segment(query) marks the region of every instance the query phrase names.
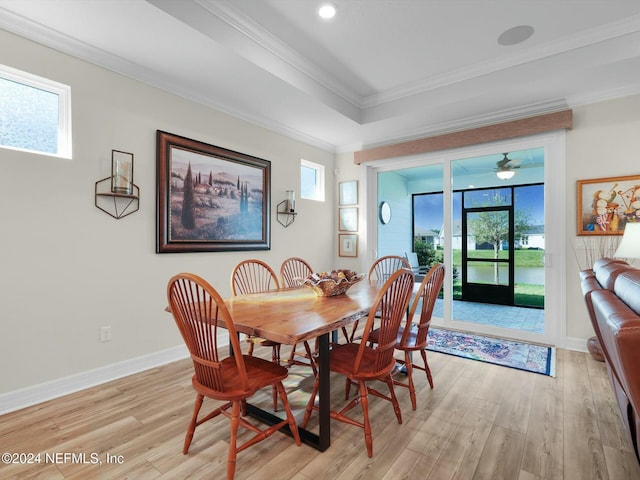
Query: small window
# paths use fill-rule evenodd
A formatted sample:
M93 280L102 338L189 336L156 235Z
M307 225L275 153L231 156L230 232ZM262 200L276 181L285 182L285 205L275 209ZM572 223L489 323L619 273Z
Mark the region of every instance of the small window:
M305 160L301 160L301 198L321 201L325 201L325 173L324 166L311 162Z
M70 87L59 83L5 66L0 64L0 147L62 157L71 159L71 132Z

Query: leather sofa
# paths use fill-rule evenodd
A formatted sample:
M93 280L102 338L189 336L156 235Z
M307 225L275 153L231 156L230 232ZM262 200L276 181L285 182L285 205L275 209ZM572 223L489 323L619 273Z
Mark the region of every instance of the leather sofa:
M581 272L581 285L588 311L597 337L601 346L607 370L620 410L622 420L630 439L637 457L640 461L640 276L640 270L620 260L602 259L594 263L594 269Z

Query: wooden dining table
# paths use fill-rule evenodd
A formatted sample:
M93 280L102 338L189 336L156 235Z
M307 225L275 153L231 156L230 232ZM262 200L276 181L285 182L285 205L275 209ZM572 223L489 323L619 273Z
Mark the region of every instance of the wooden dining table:
M238 332L274 341L283 344L292 345L318 338L319 412L318 434L299 428L302 442L324 452L330 445L330 392L329 359L330 335L369 312L380 289L380 285L364 280L354 285L344 294L327 297L318 296L308 287L280 289L261 293L239 295L224 300L233 319L235 327ZM253 405L247 404L247 413L269 425L280 421L279 417Z

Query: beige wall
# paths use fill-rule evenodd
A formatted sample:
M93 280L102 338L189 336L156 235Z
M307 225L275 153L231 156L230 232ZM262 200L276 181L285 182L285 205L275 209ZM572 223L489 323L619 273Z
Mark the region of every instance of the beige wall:
M0 260L0 290L2 310L0 344L1 381L0 394L157 352L182 343L171 317L165 312L167 280L175 273L189 270L206 278L225 296L230 294L229 278L232 267L241 259L255 256L278 268L284 258L295 255L304 257L319 270L334 268L334 155L282 136L7 33L0 31L0 57L4 64L70 85L72 92L73 130L73 160L67 160L0 149L0 206L2 213ZM176 254L155 255L156 128L272 161L271 251ZM118 221L94 207L94 182L110 175L110 158L112 148L135 153L135 183L140 187L140 211ZM295 223L286 230L275 221L275 205L284 198L286 188L299 191L299 162L301 158L326 165L327 203L297 200L299 214ZM99 343L99 327L112 325L113 341Z
M363 271L364 228L360 233L360 258L352 259L337 258L336 186L339 181L359 179L361 216L365 210L361 168L353 164L353 153L333 155L36 44L0 30L0 52L3 64L65 83L72 87L73 117L73 161L0 149L2 228L0 255L0 287L2 302L0 361L2 368L0 394L110 366L182 344L171 318L164 311L167 278L180 271L191 271L206 277L224 296L229 294L229 274L234 264L251 255L277 266L289 255L305 256L319 271L339 266ZM155 136L156 128L270 160L272 164L272 249L268 251L155 255ZM571 248L580 240L575 236L575 180L640 173L640 95L574 109L574 129L567 134L566 201L567 217L567 337L581 340L593 335L578 285L578 267ZM135 153L135 181L141 190L140 212L117 221L94 207L94 182L110 175L110 155L112 148ZM297 222L285 230L275 220L275 207L289 187L299 191L299 162L300 157L327 166L327 203L299 200ZM112 325L113 341L99 343L99 327Z
M576 181L581 180L617 176L640 175L640 95L574 108L574 129L567 134L566 201L565 205L569 222L566 229L567 247L567 337L587 338L593 334L581 294L578 279L579 268L585 266L584 255L581 251L584 237L576 237ZM577 259L574 251L578 252Z

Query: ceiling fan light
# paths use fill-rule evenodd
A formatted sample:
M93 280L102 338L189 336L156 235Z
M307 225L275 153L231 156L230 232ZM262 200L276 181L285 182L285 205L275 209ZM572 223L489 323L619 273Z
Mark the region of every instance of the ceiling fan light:
M329 3L324 3L326 4L321 5L318 11L318 15L322 18L326 20L332 19L336 14L336 8L333 4Z
M506 180L511 179L515 174L516 173L512 170L508 169L501 169L496 172L496 174L499 179Z

